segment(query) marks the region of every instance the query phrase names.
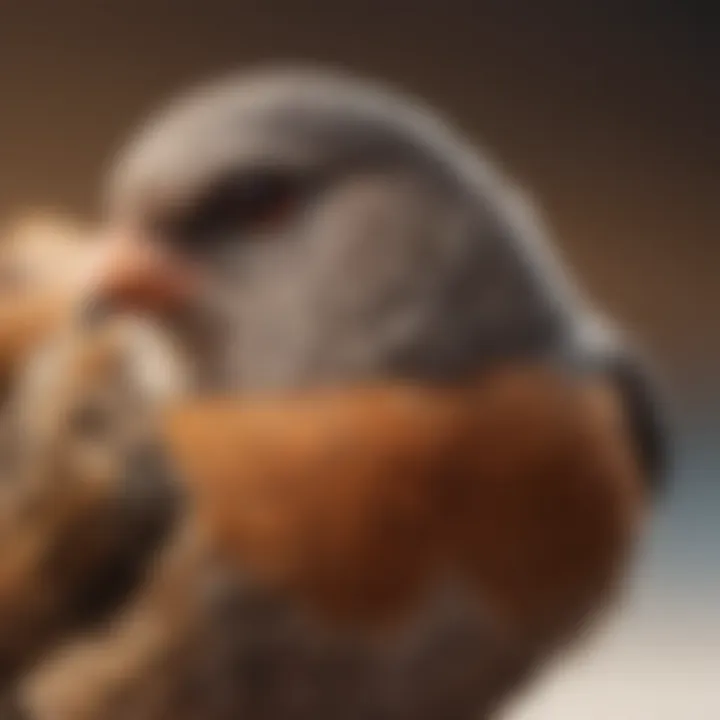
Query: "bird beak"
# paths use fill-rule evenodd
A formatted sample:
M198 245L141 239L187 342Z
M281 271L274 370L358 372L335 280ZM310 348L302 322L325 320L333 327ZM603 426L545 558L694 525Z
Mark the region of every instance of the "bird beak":
M93 270L90 290L91 304L104 310L123 311L162 315L179 311L193 304L199 293L198 272L189 261L140 232L131 228L111 228L101 242L103 247L102 258Z

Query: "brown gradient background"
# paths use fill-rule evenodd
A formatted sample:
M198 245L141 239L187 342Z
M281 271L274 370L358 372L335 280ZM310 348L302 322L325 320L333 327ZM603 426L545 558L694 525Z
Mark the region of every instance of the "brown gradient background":
M568 259L580 270L593 294L627 321L671 366L684 386L709 381L720 358L720 331L714 323L720 260L720 211L716 197L720 181L720 24L699 2L557 1L455 2L451 1L245 2L238 0L131 0L110 2L69 0L0 0L0 212L39 202L82 211L95 209L100 171L129 128L153 105L180 87L221 70L269 59L329 61L397 82L432 99L472 131L543 201Z
M0 0L0 214L40 205L85 213L96 212L101 171L129 128L161 99L189 83L228 69L267 60L331 62L399 83L439 104L486 145L542 201L561 248L592 294L642 339L667 371L678 401L690 409L713 408L720 381L720 336L716 308L720 303L720 22L711 2L645 2L598 0L474 2L432 1L270 2L231 0L60 1ZM690 433L675 496L659 523L656 539L638 573L638 595L625 618L624 645L602 645L583 679L561 678L556 700L531 702L523 718L656 720L720 718L720 694L713 683L686 692L681 689L711 666L720 669L720 534L719 453L714 450L713 426ZM699 670L682 680L672 663L649 672L650 661L681 656ZM632 688L646 687L635 705L622 703ZM686 622L691 615L698 628L694 636ZM572 697L585 699L570 710ZM611 694L616 705L602 705Z

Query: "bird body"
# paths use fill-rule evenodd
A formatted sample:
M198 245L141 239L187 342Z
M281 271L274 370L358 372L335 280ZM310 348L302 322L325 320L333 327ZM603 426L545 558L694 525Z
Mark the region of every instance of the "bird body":
M243 404L222 399L167 406L162 443L172 459L171 476L186 489L190 501L166 539L155 570L118 611L105 630L69 639L17 684L19 700L30 718L211 718L419 718L483 716L565 642L616 588L643 509L642 488L631 446L622 440L623 420L608 388L572 386L540 369L509 369L476 383L474 404L464 403L466 391L394 386L260 399Z
M15 695L29 720L172 720L381 718L409 720L487 717L562 645L575 638L620 586L658 474L663 438L654 410L654 394L627 341L581 295L552 251L538 219L478 150L448 123L400 96L336 74L279 72L234 78L190 94L154 117L118 160L110 185L105 236L110 262L95 278L95 302L106 311L153 313L190 362L191 393L166 405L151 425L152 451L167 485L187 500L166 537L157 572L114 612L111 628L65 642L17 684ZM148 466L119 462L116 477L146 479Z

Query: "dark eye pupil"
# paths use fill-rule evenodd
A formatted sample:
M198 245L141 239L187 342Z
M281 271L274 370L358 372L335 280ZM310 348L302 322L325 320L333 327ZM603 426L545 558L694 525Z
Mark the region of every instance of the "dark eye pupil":
M192 247L195 243L210 243L221 240L225 234L279 220L291 209L299 194L297 185L291 178L272 173L260 173L247 176L229 178L213 187L197 204L189 208L187 212L170 230L173 240Z

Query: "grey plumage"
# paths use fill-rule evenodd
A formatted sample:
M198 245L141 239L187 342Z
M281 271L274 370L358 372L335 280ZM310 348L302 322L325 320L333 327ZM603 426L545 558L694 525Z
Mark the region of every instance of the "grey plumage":
M216 323L227 356L213 355L204 337L202 354L215 362L211 372L219 385L239 385L245 390L286 387L383 376L455 380L494 361L533 357L556 359L574 352L584 324L598 324L566 273L528 203L465 137L421 104L372 85L340 75L294 71L228 79L184 97L154 119L119 158L108 203L112 213L141 224L170 222L202 204L210 190L227 179L267 172L292 175L307 191L288 219L269 228L229 226L193 240L199 258L214 264L216 297L207 299L212 311L201 324L206 329ZM606 326L602 343L615 342Z

